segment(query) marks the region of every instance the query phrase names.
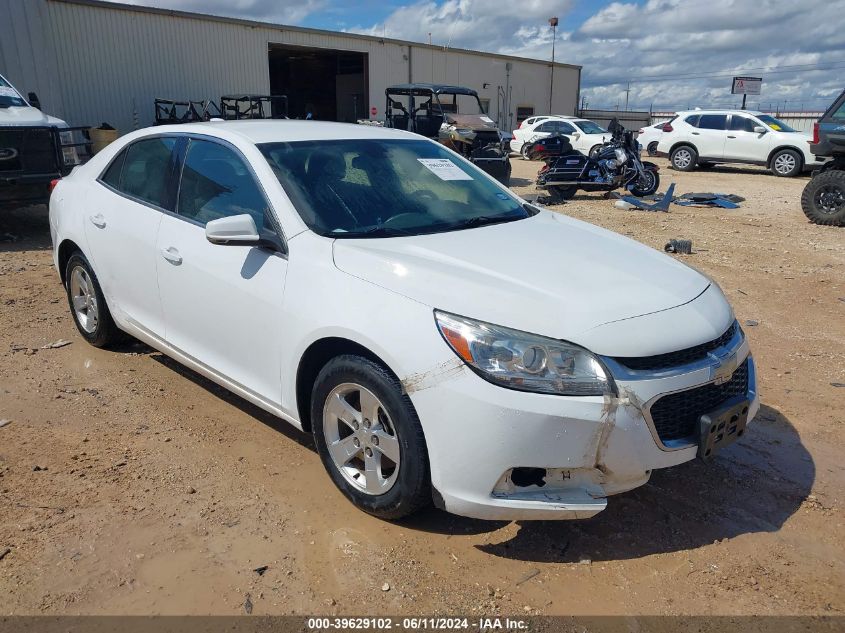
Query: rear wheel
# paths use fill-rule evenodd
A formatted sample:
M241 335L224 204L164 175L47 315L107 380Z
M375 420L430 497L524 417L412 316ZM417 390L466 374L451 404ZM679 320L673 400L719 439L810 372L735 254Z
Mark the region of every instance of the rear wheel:
M676 148L671 152L670 161L673 168L680 171L692 171L696 165L698 156L696 150L689 146L685 145Z
M66 290L69 306L75 323L81 335L94 347L105 347L120 340L120 333L111 316L96 275L84 255L79 251L70 256L65 270Z
M771 166L771 170L776 176L787 177L793 177L800 174L803 166L801 157L796 150L786 149L778 152L772 157Z
M807 218L816 224L840 226L845 226L845 170L830 170L814 176L804 188L801 198L802 209Z
M654 142L649 143L647 147L647 151L648 155L653 157L657 155L657 151L658 143L657 141L652 141Z
M345 355L330 360L319 374L312 391L311 416L315 441L322 461L334 483L350 501L365 512L384 519L400 519L431 503L431 493L426 446L421 426L408 396L403 393L399 381L382 366L361 356Z
M577 186L573 185L571 186L550 186L548 189L551 194L554 203L564 202L572 199L578 190Z

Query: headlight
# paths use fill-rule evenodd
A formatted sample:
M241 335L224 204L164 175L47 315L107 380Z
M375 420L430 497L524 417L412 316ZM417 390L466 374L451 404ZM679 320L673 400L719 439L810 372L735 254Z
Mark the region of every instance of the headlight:
M543 337L442 312L435 310L435 318L441 334L456 354L488 381L517 390L562 395L604 395L613 393L612 381L597 358L585 349L565 342Z
M65 165L72 166L80 164L80 162L76 147L64 147L63 145L62 150L63 158ZM73 131L59 131L60 144L65 145L70 145L74 143Z

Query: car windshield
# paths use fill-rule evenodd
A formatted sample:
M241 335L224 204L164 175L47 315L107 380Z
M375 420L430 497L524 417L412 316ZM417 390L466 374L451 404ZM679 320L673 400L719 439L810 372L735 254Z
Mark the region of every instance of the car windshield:
M523 219L537 213L493 182L479 169L456 156L437 143L426 140L360 139L356 140L310 141L259 144L259 147L303 220L315 233L336 238L387 237L443 232Z
M24 107L28 105L15 89L0 76L0 108L17 107Z
M759 120L775 131L788 132L796 132L796 130L780 120L770 115L764 115L766 114L757 116Z
M600 134L607 133L607 130L592 121L576 121L575 124L586 134Z

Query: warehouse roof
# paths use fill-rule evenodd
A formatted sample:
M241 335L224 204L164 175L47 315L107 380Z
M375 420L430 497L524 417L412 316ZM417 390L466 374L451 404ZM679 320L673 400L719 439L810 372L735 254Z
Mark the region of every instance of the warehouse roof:
M324 35L342 36L354 39L373 41L436 50L446 50L447 47L422 43L348 32L344 31L336 31L278 24L267 22L176 10L125 4L100 0L48 0L52 2L92 6L107 9L148 13L178 17L239 24L250 27L273 28L283 30ZM527 62L551 65L551 61L452 47L448 47L449 51L523 62ZM580 65L568 64L554 61L554 67L581 69Z

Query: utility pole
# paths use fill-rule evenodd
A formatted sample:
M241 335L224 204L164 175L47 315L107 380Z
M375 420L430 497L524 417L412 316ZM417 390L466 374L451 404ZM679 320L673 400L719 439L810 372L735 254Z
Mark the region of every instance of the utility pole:
M630 88L630 82L628 82L627 85L626 91L625 107L625 111L628 111L628 107Z
M549 106L548 113L552 115L552 108L554 77L555 50L556 32L556 28L559 23L558 17L553 17L549 19L549 23L553 31L553 39L552 54L550 78L550 83Z

